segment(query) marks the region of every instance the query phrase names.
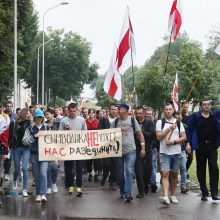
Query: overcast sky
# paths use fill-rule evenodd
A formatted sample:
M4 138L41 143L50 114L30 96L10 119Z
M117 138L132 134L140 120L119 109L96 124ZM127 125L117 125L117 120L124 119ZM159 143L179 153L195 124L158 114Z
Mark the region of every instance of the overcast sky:
M92 43L92 49L91 62L97 62L100 67L99 73L102 74L108 69L114 42L118 43L127 5L129 6L131 19L135 36L136 48L136 58L134 63L139 66L143 65L147 58L151 56L156 48L163 44L163 38L167 31L169 13L173 0L66 0L71 4L58 7L48 12L45 17L45 28L50 26L54 29L59 29L64 28L65 32L72 31L78 33ZM186 31L190 38L200 41L205 49L208 42L207 36L212 28L220 27L220 0L182 0L182 10L183 14L181 31ZM61 0L34 0L35 9L39 14L39 30L42 30L43 13L49 8L63 1Z

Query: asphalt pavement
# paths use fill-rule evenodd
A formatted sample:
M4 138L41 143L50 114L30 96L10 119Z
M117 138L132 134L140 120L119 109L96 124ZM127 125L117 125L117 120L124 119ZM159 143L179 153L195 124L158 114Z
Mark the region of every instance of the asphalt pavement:
M15 219L30 219L53 220L95 219L126 219L173 220L210 220L220 220L220 204L213 202L210 197L208 202L202 202L200 199L200 193L191 191L186 194L182 194L178 191L177 196L180 204L172 204L168 207L165 206L159 203L158 197L163 194L158 182L159 189L157 193L153 193L149 192L144 198L138 199L135 198L137 191L136 183L134 183L133 195L134 199L131 203L126 203L123 199L119 198L119 191L109 191L107 185L101 188L100 183L86 181L88 177L84 175L83 196L78 198L75 194L71 195L68 194L64 186L64 174L62 170L59 173L59 177L57 183L59 191L57 194L52 194L48 196L48 202L45 204L35 202L34 187L30 186L28 190L29 194L30 194L28 198L23 198L21 192L21 183L16 195L7 190L11 183L9 181L3 184L1 191L3 195L0 196L3 203L0 209L0 220ZM32 180L30 182L31 185Z

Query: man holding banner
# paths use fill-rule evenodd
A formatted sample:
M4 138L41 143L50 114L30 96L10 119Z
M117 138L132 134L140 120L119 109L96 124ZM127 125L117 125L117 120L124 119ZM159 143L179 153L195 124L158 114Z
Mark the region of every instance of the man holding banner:
M73 160L67 160L69 161L64 161L65 171L65 179L69 194L73 194L74 190L74 186L75 172L76 174L76 189L77 195L78 197L82 196L81 185L82 187L82 161L80 160L75 161ZM83 117L77 115L77 104L75 103L70 103L68 106L68 111L69 115L61 120L59 130L87 130L87 127L85 121ZM76 170L74 173L74 165L76 165Z

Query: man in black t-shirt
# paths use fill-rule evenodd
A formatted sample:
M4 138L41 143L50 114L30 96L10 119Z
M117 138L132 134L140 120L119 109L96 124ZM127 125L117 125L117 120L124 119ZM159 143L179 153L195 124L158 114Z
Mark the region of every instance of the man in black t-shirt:
M218 110L214 111L210 111L211 107L210 100L205 99L200 102L201 111L192 114L189 120L187 131L187 139L190 143L192 145L192 149L196 149L197 172L197 176L202 194L201 201L208 201L208 190L206 184L206 165L208 160L209 173L210 179L210 187L211 195L213 200L220 200L218 196L219 171L217 161L218 157L218 153L217 149L220 144L220 111Z

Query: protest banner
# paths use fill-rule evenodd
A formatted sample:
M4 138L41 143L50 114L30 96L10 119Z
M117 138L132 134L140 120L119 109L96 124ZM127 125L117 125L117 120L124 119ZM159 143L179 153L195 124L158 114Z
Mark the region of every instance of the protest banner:
M103 158L112 157L122 157L122 136L120 128L112 128L114 129L94 130L83 130L77 131L73 130L57 131L39 131L39 160L42 161L65 160L83 160Z

